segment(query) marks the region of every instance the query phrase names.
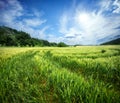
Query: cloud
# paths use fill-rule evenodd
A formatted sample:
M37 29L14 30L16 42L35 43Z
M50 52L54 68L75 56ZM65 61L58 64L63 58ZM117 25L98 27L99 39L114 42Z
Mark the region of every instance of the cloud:
M46 30L50 29L49 28L49 26L45 26L45 27L39 30L37 30L37 32L39 37L38 38L46 39L47 37Z
M110 6L112 5L112 1L110 0L100 0L102 1L98 3L100 7L100 8L99 12L110 11L111 10Z
M28 26L34 27L39 26L46 22L46 20L42 20L37 18L33 18L29 19L24 19L23 22Z
M5 1L0 1L0 5L1 9L0 15L1 19L0 18L0 23L9 24L11 24L15 19L16 21L16 18L23 15L23 8L17 0L9 0Z
M102 0L104 1L97 3L100 5L100 9L99 10L95 10L95 9L91 11L84 10L80 8L79 8L81 4L77 6L76 7L74 11L76 12L72 12L71 11L72 15L71 17L68 11L68 13L66 12L63 13L60 19L60 25L59 32L63 34L64 36L64 40L67 42L65 43L74 44L86 44L84 45L91 44L98 44L104 41L99 41L100 39L102 40L104 38L111 37L111 38L116 36L119 35L120 29L114 29L120 27L120 15L114 15L114 13L119 13L119 7L118 0L115 0L115 2L113 2L110 0ZM117 8L113 9L113 4L117 6ZM110 38L106 39L107 40Z
M66 32L67 30L68 19L69 19L67 14L65 12L60 18L59 23L60 21L60 30L58 31L63 32L63 31Z
M102 9L98 12L101 13L108 11L112 11L110 12L118 14L120 13L120 1L118 0L103 0L98 4L100 5L100 9Z
M24 8L18 0L6 0L4 1L0 1L0 6L1 10L0 11L0 15L1 19L0 20L0 24L3 25L8 26L14 28L18 30L21 30L31 34L32 37L42 38L45 33L45 30L48 28L45 26L46 27L42 26L42 25L48 21L46 19L42 19L42 15L45 14L41 11L39 11L35 9L29 11L24 9Z
M34 37L42 39L46 39L52 42L58 42L62 41L68 44L85 44L83 45L92 44L98 44L102 42L104 41L102 40L109 40L109 38L113 38L118 36L120 32L120 1L118 0L101 0L94 3L98 3L94 5L93 4L88 6L88 4L83 2L78 2L77 0L73 0L73 3L72 3L70 8L64 10L59 19L58 22L56 20L57 25L55 28L53 25L55 25L56 24L52 24L52 26L46 25L50 21L44 18L43 19L44 12L40 10L38 12L38 10L34 8L27 10L25 10L23 5L17 0L0 0L0 25L3 25L8 26L14 28L18 30L22 30L26 32L31 34L32 37ZM95 7L90 7L93 6ZM51 27L53 28L52 30Z
M115 0L113 3L113 6L116 6L116 9L112 12L115 13L120 13L120 1L119 0Z
M54 42L58 43L62 41L62 42L66 42L65 38L62 36L58 36L51 34L49 34L48 37L47 41L48 39L50 42Z

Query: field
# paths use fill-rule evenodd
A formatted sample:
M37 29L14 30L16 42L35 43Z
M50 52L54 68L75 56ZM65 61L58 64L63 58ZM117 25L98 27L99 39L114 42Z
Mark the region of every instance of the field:
M120 103L120 45L116 46L91 46L69 47L60 48L56 47L19 47L0 47L0 103Z

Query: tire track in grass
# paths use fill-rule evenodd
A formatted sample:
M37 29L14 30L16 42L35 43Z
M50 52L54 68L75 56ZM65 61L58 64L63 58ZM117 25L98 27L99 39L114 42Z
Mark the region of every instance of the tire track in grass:
M113 89L114 91L114 88L116 92L119 92L119 85L120 87L119 81L120 77L119 72L117 69L113 69L107 64L104 64L100 62L93 60L91 60L87 61L82 59L82 60L78 62L78 61L75 60L65 56L54 56L50 51L46 51L45 55L46 59L49 59L52 64L55 65L60 68L67 68L65 69L72 71L70 72L78 73L76 74L84 76L84 78L88 79L92 77L93 78L95 82L99 81L103 82L110 87L112 87L109 89ZM107 66L108 65L108 68Z
M104 84L105 83L99 82L101 83L95 83L91 78L88 82L83 76L79 76L75 73L73 73L69 71L65 68L55 63L55 65L48 57L52 54L40 51L32 50L31 51L24 53L22 53L6 60L2 66L0 70L0 102L3 103L17 103L31 103L29 102L36 103L104 103L102 102L109 103L115 103L120 102L120 96L116 93L113 91L108 91L108 90ZM1 61L0 64L2 63Z
M37 54L37 51L27 51L29 52L22 53L18 55L16 55L6 60L3 65L0 69L0 103L34 103L46 103L45 100L44 92L46 89L43 85L45 84L40 80L44 81L45 79L45 78L41 76L40 70L38 68L38 64L37 66L36 62L33 57ZM3 63L1 60L0 64Z
M63 68L55 64L53 64L53 60L52 62L50 58L49 60L49 56L52 54L49 52L50 51L46 52L42 58L38 55L38 63L40 63L40 68L43 75L47 77L47 85L49 88L49 90L53 92L52 97L58 100L59 103L63 102L66 103L100 103L104 102L107 103L117 102L120 101L119 97L120 97L117 93L112 90L108 90L110 89L102 82L96 82L96 84L92 78L88 81L82 76L80 74L79 76L75 73L73 73L69 71L65 68ZM39 60L40 57L41 60ZM41 62L42 61L44 62Z

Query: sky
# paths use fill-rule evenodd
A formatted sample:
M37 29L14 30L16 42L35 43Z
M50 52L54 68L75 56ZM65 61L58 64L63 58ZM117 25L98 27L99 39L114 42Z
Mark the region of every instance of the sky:
M58 43L59 42L63 42L70 45L80 44L83 45L98 45L101 43L120 37L120 0L0 0L0 25L2 25L10 27L21 31L21 30L26 32L30 34L31 36L32 37L47 40L50 42L54 42Z

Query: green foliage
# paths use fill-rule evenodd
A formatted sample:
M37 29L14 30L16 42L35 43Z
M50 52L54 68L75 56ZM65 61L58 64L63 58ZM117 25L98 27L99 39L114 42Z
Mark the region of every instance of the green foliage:
M117 38L117 39L106 42L100 45L120 45L120 38Z
M57 44L55 43L51 43L46 40L42 40L34 38L33 38L27 33L22 31L18 31L14 29L8 27L2 26L0 26L0 46L57 46Z
M101 53L105 53L107 51L105 50L101 50Z
M61 42L59 44L58 42L58 47L67 47L67 45L65 43Z
M51 48L37 48L39 47L31 48L7 48L1 47L0 50L0 103L31 103L29 102L36 103L119 103L120 101L120 88L119 90L120 84L120 51L119 46L98 46L94 47L86 46L82 46L80 47L75 47L57 48L59 47ZM107 52L102 53L101 50L105 50ZM16 50L16 54L12 53Z

